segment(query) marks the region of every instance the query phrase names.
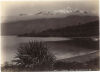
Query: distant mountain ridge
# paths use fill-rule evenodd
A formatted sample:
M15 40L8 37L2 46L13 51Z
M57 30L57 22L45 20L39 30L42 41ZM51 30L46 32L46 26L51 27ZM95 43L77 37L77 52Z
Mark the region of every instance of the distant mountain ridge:
M82 24L86 24L85 23L93 21L98 20L98 17L96 16L84 16L74 15L70 15L72 16L68 16L63 18L47 18L37 19L31 20L19 21L15 22L5 23L1 25L2 31L2 35L16 35L28 33L35 32L36 33L41 32L48 29L57 29L69 26L74 26L80 24L78 23Z
M68 16L71 15L92 15L92 13L90 13L87 11L76 9L77 8L74 9L70 7L67 7L63 9L59 9L51 11L40 11L35 14L36 15L47 15L51 16L49 15L54 16L59 15L57 16L61 15L63 16L64 15Z
M92 21L94 22L89 22L84 24L80 24L78 25L65 27L57 29L50 29L43 31L39 33L33 33L35 32L27 33L26 33L18 36L28 36L35 37L33 36L40 37L93 37L91 36L95 37L93 36L99 36L99 21Z
M32 16L30 15L35 16L35 15L38 16L44 16L42 15L46 16L50 16L51 18L56 17L61 17L59 16L63 17L71 15L94 15L94 13L86 10L81 9L73 8L69 6L70 7L63 8L52 10L46 10L48 11L44 10L40 10L35 13L28 14L26 13L22 13L18 15L21 16Z

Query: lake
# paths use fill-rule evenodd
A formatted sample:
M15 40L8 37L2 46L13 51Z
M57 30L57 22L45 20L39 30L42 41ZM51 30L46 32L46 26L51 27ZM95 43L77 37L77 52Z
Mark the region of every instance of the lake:
M68 58L83 54L93 51L92 49L87 49L81 46L77 47L79 46L74 46L70 44L68 44L68 41L73 40L71 38L59 37L24 37L10 36L2 36L1 38L2 44L1 42L2 46L0 47L2 47L1 51L2 50L1 54L2 52L2 63L1 61L2 64L7 61L9 62L14 59L15 55L16 57L17 48L18 48L20 43L29 42L31 40L39 41L43 41L47 42L48 50L49 48L50 52L52 52L56 57L56 59L61 59Z

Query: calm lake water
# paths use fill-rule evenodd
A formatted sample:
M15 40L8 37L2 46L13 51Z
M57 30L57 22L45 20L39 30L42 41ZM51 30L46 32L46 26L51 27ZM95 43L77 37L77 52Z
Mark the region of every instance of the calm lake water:
M16 57L17 48L18 48L20 43L29 42L30 40L43 41L47 42L47 45L50 51L55 55L57 59L61 59L68 58L78 55L84 54L92 51L92 49L87 49L83 47L79 47L71 45L67 43L70 39L71 41L71 38L56 37L24 37L10 36L3 36L1 37L2 43L2 47L1 45L2 49L2 64L7 61L9 61L9 62L14 59L15 55Z

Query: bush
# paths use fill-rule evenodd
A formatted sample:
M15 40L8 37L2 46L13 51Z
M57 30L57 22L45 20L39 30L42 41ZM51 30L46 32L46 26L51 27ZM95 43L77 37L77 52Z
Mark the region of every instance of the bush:
M31 41L29 43L25 43L21 44L19 48L18 49L16 59L12 61L16 62L16 65L20 66L18 67L25 69L23 68L27 69L28 68L34 70L52 70L53 69L53 65L55 60L55 56L49 52L48 47L47 49L47 44L43 42Z
M99 69L99 58L95 58L88 61L84 62L75 62L77 61L69 62L59 60L55 62L54 67L55 70L67 70L74 71L78 70L85 71L98 71Z

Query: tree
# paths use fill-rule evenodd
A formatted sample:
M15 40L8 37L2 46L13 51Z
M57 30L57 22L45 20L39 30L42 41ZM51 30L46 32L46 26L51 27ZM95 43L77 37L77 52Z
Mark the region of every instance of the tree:
M47 69L52 69L53 65L55 61L55 56L52 54L50 52L47 47L47 44L43 42L31 41L29 43L25 43L21 44L19 48L18 49L17 55L16 57L17 59L12 61L16 62L16 64L24 68L29 68L36 69L40 70L38 69L44 69L42 70Z

